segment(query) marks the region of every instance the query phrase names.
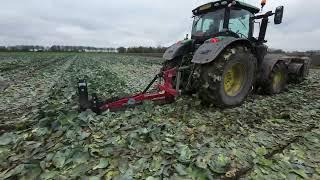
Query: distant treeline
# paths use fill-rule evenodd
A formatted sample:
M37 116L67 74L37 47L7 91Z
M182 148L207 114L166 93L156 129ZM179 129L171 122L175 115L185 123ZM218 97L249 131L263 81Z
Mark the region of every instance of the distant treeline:
M99 52L118 53L134 55L143 55L150 56L161 57L167 48L165 47L145 47L141 46L135 47L127 47L129 48L124 47L112 48L114 47L106 48L102 48L87 46L70 46L54 45L50 47L46 46L32 45L17 45L15 46L0 46L0 52ZM270 48L268 53L277 53L298 56L306 56L311 57L314 65L320 65L320 50L316 51L300 51L286 52L281 49L274 49Z
M117 48L117 51L120 53L143 53L141 54L148 53L164 53L167 48L165 47L146 47L141 46L137 47L128 47L130 48L121 47Z
M44 51L53 52L110 52L114 53L118 51L117 50L116 48L101 48L86 46L68 46L54 45L50 47L41 46L25 45L18 45L16 46L0 46L0 51L3 52L46 52Z
M137 47L132 47L124 48L126 47L112 48L114 47L108 48L100 48L88 46L70 46L54 45L50 47L29 45L19 45L15 46L0 46L0 51L3 52L99 52L120 53L164 53L166 49L165 47L145 47L141 46Z
M291 56L306 57L304 56L310 57L312 61L312 65L315 66L320 66L320 50L302 51L298 51L286 52L280 49L269 49L269 53L281 54L285 54Z

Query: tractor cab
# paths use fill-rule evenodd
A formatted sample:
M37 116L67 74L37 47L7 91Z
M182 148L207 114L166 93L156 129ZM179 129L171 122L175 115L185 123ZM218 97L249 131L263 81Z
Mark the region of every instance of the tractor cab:
M192 31L192 39L193 39L199 42L203 42L208 39L219 36L232 36L238 38L245 38L247 39L252 37L252 33L253 25L251 19L254 15L261 10L248 4L236 1L225 1L221 0L223 1L218 1L209 3L201 6L193 10L194 19Z
M237 38L242 38L252 40L254 40L253 35L254 25L255 19L263 19L265 16L255 16L255 14L259 13L260 9L245 3L233 0L220 0L222 1L211 2L198 7L192 11L194 16L194 20L192 30L192 36L191 38L200 44L209 39L214 37L221 36L231 36ZM275 17L275 23L277 18L277 24L281 23L283 10L283 8L280 12L281 8L277 11L278 13ZM264 41L265 32L267 24L265 26L261 26L260 29L261 35L264 37L260 37L259 40ZM273 15L275 13L269 12Z

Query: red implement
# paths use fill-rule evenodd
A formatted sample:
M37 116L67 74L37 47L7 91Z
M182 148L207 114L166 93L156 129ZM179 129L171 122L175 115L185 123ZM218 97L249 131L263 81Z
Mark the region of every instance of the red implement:
M108 101L101 103L94 94L93 99L90 103L88 99L87 88L87 83L83 80L79 82L79 87L80 109L85 110L89 108L98 113L108 110L112 111L129 107L133 107L142 103L147 100L154 101L162 101L171 100L175 97L179 95L179 92L173 86L173 79L177 74L177 69L173 68L162 72L156 76L143 92L137 94L130 97L126 97L112 102ZM160 78L163 80L161 84L156 84L155 86L159 91L152 93L148 93L149 89L155 82L155 81Z

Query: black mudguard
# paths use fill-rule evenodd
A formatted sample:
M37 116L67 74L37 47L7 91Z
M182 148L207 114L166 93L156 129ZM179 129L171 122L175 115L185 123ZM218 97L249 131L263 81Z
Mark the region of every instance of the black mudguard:
M245 44L245 45L250 47L251 48L252 46L249 40L241 38L227 37L223 37L219 42L213 43L209 41L207 41L202 45L201 45L195 53L193 57L192 62L198 64L204 64L209 63L213 61L222 53L225 48L233 44L240 43Z
M164 54L163 57L165 60L171 60L175 58L183 55L189 52L192 48L193 40L185 40L174 44L167 49Z

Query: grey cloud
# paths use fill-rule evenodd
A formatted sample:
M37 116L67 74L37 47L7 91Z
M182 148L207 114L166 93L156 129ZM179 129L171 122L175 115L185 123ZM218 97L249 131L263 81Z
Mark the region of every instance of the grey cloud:
M0 44L12 45L17 44L31 44L50 45L54 44L75 45L109 46L160 45L169 45L184 37L185 33L190 33L192 20L191 17L191 10L196 6L209 1L199 0L186 1L184 0L163 0L159 1L141 0L92 0L88 1L70 0L31 0L27 1L13 0L2 2L2 11L0 11ZM278 0L276 1L270 1L266 8L272 10L277 6L283 4L286 8L284 23L278 26L270 25L267 36L270 46L276 48L283 48L289 50L304 49L320 49L318 43L320 40L320 26L317 19L320 1L316 0L303 1L299 0ZM247 2L258 6L260 1L258 0L247 0Z

